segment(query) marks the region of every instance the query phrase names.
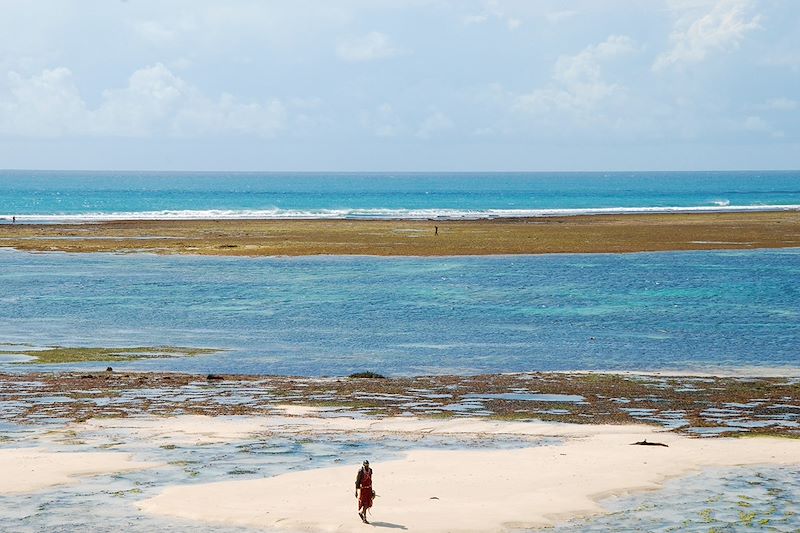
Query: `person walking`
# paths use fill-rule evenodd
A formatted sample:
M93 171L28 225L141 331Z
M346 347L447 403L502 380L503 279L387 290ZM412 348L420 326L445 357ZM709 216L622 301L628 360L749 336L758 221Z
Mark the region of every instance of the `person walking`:
M358 514L364 523L368 524L367 516L367 510L372 507L373 499L375 494L372 488L372 470L369 465L369 461L365 460L361 468L358 472L355 483L355 493L358 503Z

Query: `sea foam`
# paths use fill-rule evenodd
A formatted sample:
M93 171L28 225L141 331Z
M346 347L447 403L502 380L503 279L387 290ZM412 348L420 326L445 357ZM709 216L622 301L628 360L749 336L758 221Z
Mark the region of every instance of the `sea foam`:
M276 220L310 219L349 220L365 219L388 220L471 220L505 218L549 217L566 216L632 214L687 213L764 212L787 211L800 211L800 205L733 205L723 202L716 202L709 206L682 206L580 208L558 209L496 209L474 210L442 209L336 209L302 210L271 209L259 210L179 210L71 213L67 214L31 214L15 215L18 222L96 222L126 220ZM10 220L13 214L2 214L0 219Z

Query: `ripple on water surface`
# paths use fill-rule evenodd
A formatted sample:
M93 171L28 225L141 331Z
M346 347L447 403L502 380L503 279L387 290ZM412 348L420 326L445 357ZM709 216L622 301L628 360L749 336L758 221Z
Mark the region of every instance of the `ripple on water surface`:
M450 258L373 258L361 257L261 258L31 254L0 250L0 286L15 298L13 305L0 306L0 343L29 343L39 346L128 346L155 345L221 348L222 353L188 358L158 359L115 363L115 368L247 374L344 375L368 369L392 375L561 370L679 369L711 367L796 366L800 307L796 281L800 276L800 250L671 253L525 256ZM101 362L70 365L79 368L102 368ZM20 365L0 362L0 368L19 369Z
M551 530L555 533L624 531L681 532L713 532L765 530L783 532L796 532L800 530L800 470L796 466L735 469L710 469L693 476L668 481L662 490L637 495L603 500L602 505L611 510L610 514L591 519L574 521Z

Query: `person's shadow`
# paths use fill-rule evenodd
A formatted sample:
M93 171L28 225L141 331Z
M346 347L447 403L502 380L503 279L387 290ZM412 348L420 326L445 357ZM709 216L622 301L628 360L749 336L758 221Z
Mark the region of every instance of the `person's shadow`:
M399 524L377 521L370 521L370 525L377 527L380 527L394 529L407 530L406 526Z

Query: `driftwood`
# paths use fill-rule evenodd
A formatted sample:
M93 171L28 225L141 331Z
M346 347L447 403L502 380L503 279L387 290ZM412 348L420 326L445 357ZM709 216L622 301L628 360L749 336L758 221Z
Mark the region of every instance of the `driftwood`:
M655 442L648 442L645 438L644 440L633 443L631 445L652 446L657 446L668 447L668 445L663 443Z

